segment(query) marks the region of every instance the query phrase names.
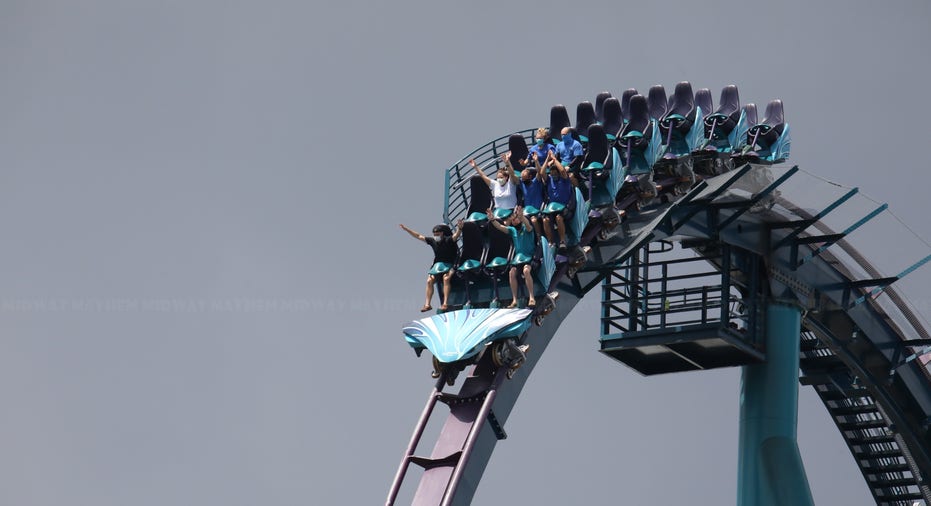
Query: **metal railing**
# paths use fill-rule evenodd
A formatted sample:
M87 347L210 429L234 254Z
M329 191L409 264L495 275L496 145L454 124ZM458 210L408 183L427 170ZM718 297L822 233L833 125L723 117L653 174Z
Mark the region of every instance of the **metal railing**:
M508 140L513 133L495 139L475 149L461 158L445 171L444 187L445 193L443 218L444 222L451 224L461 218L465 218L471 196L471 189L469 182L475 171L469 164L469 159L474 159L487 175L496 172L502 165L501 156L509 151ZM535 128L514 132L523 135L525 143L529 144L533 139Z

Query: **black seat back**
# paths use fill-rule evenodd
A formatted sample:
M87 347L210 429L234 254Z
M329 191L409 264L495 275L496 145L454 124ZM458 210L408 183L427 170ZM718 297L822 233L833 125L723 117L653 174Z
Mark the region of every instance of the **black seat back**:
M588 127L597 122L596 119L595 110L592 103L588 101L583 101L577 105L575 127L579 135L587 135Z
M502 257L508 260L512 259L511 258L512 241L510 233L499 231L495 226L488 225L488 247L487 254L485 258L485 264L497 257Z
M589 143L588 144L588 152L582 167L585 167L594 162L605 164L609 153L609 145L606 137L604 128L597 123L590 126L588 130Z
M595 104L595 111L596 121L603 122L604 118L603 113L603 109L604 101L613 96L609 91L604 91L597 94Z
M654 85L649 89L648 96L648 105L649 115L652 119L659 120L665 116L667 109L667 98L665 90L662 85Z
M713 98L710 89L706 88L700 88L695 94L695 105L701 108L703 116L707 116L713 112Z
M569 115L565 106L561 104L552 107L550 113L550 118L549 129L551 137L556 138L560 137L563 128L571 126Z
M631 131L638 131L647 136L647 132L650 122L650 115L647 100L644 96L638 94L631 97L630 102L630 118L628 123L624 130L624 134Z
M620 101L614 97L610 97L605 100L603 107L603 114L604 118L603 122L604 132L613 136L617 136L622 128L623 126L623 119L621 105Z
M694 110L695 102L690 82L686 81L682 81L677 84L673 94L668 101L668 108L664 118L674 115L680 115L687 118Z
M529 149L522 134L515 133L510 136L508 140L508 147L511 154L510 159L511 164L515 171L516 172L520 172L522 167L520 163L521 161L526 160L529 155Z
M765 116L759 123L767 125L774 128L785 123L783 104L780 99L775 99L768 103L765 112Z
M621 109L622 116L625 121L629 121L630 117L629 104L631 97L638 94L637 90L633 88L629 88L623 92L622 97L620 101Z
M737 86L733 85L729 85L722 89L720 97L718 109L714 113L733 118L735 122L739 118L740 110L739 95Z
M484 248L485 250L483 226L476 222L464 222L462 226L462 230L461 234L462 244L459 263L461 264L466 260L476 260L480 262L484 262Z
M475 175L470 178L470 196L469 205L467 211L467 216L475 212L485 213L488 208L492 207L492 194L490 188L480 176Z

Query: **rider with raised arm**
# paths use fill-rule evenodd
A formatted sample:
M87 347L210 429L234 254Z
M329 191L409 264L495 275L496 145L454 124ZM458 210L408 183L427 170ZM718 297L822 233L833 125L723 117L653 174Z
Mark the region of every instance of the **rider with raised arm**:
M519 187L523 197L522 203L526 218L530 221L534 230L538 236L542 236L541 221L539 214L543 210L545 189L542 179L542 172L539 168L538 156L532 155L537 170L526 168L521 172Z
M505 160L503 167L498 169L495 180L491 180L476 163L474 159L469 160L470 164L491 190L494 203L496 209L505 210L505 212L498 211L498 217L503 217L508 215L517 206L517 185L519 181L512 168L508 160L509 152L502 156Z
M509 282L512 295L512 303L506 308L516 308L518 304L518 283L517 279L519 271L522 272L528 293L528 307L533 308L536 304L532 274L532 270L538 266L539 262L534 256L534 251L536 247L535 235L530 223L523 212L523 208L518 206L510 217L506 219L503 223L490 219L490 223L497 229L510 235L514 248L514 260L509 271Z
M450 292L453 269L458 256L458 247L456 243L460 236L463 220L458 220L455 233L451 231L449 226L445 224L440 224L433 227L432 237L426 237L400 223L400 228L413 237L428 244L434 251L433 265L428 272L425 303L420 312L432 310L431 301L434 291L434 285L442 279L443 284L442 303L441 310L448 310L448 297Z
M552 152L539 170L542 172L542 179L546 189L549 202L544 208L543 229L548 241L553 244L551 221L555 221L559 237L559 248L563 250L566 246L566 222L572 218L574 209L573 186L569 178L569 172Z

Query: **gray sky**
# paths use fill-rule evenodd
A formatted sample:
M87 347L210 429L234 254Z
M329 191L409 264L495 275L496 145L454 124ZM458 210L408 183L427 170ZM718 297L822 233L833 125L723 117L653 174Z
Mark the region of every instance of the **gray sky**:
M550 105L592 99L597 92L690 80L695 88L738 84L743 102L782 98L793 130L793 162L820 176L855 187L885 202L923 237L931 237L927 206L930 101L920 99L928 79L931 9L926 1L653 2L356 2L82 1L4 0L0 5L0 224L4 239L0 268L0 504L38 506L375 504L382 501L431 385L429 360L412 356L399 329L417 314L430 251L396 228L399 221L426 232L442 215L442 170L474 147L502 134L547 123ZM597 300L585 301L565 323L522 394L475 498L476 504L730 504L735 498L739 369L645 378L597 353ZM870 495L841 438L811 389L802 388L799 424L801 450L817 504L870 504ZM931 284L917 281L913 298L920 307L931 307Z

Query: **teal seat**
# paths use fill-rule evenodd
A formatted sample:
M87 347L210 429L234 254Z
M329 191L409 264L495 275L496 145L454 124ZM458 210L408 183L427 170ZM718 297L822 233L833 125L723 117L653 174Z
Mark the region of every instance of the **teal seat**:
M532 259L532 256L522 253L517 253L514 258L512 265L519 266L525 264L530 263Z
M433 275L444 274L448 272L452 269L452 265L444 262L436 262L428 272L428 274Z
M485 267L491 268L500 267L508 265L508 260L503 257L496 257L490 261Z
M541 211L535 207L533 206L526 206L523 211L525 216L534 216L538 215Z
M473 259L468 259L463 262L460 266L458 270L464 272L476 269L481 267L481 262L477 260Z
M639 131L635 130L632 130L622 136L622 139L642 138L643 137L643 133Z
M487 220L487 214L477 211L472 213L467 217L465 221L470 222L481 222Z
M513 213L513 209L496 208L493 212L493 216L497 219L503 219L509 217Z
M545 214L549 214L562 212L566 206L563 204L556 202L549 202L544 208L542 212Z
M599 170L604 169L604 164L599 162L593 162L587 166L582 168L581 170L586 172L594 170Z

